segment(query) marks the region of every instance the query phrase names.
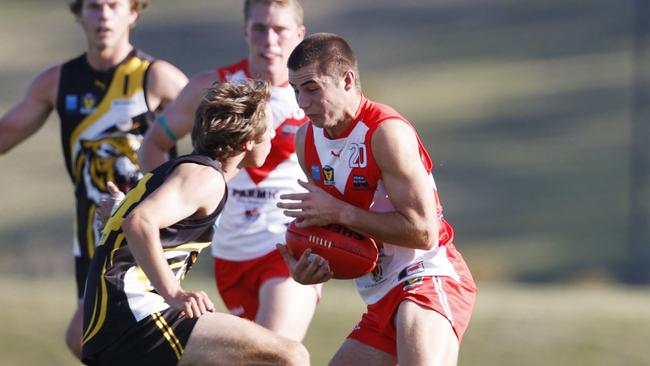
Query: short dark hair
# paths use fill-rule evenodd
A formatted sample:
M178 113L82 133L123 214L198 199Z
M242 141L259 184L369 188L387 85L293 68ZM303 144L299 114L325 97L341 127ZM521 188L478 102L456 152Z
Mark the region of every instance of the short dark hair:
M317 63L321 73L330 76L342 76L344 72L350 69L354 70L357 77L357 81L356 86L360 88L358 65L357 59L348 43L341 37L335 34L329 33L315 33L305 38L292 52L288 60L287 67L292 70L296 71L301 68Z
M267 82L256 80L248 80L243 82L227 83L215 83L206 93L196 111L194 126L192 132L192 142L195 153L206 155L221 161L239 154L247 141L259 141L266 131L267 121L266 108L270 99L270 87Z
M133 11L134 9L139 15L148 5L150 0L130 0ZM69 3L69 7L71 12L76 15L80 14L83 3L84 0L76 0Z

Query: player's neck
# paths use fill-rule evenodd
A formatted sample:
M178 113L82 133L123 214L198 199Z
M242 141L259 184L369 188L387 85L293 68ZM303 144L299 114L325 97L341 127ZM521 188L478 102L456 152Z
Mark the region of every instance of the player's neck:
M221 162L221 168L224 173L224 177L227 182L237 174L241 169L240 164L243 158L244 154L242 153L235 156L222 161Z
M117 46L109 48L100 49L89 45L87 52L87 60L91 67L96 70L106 70L114 67L124 60L133 49L133 47L128 41L119 43Z
M256 65L249 60L249 64L251 76L255 79L263 80L269 82L273 86L284 86L288 84L288 69L284 68L283 70L269 70L262 67Z
M355 91L348 97L348 101L343 110L342 118L337 122L335 126L331 127L326 127L327 132L329 136L333 138L337 138L341 136L349 127L354 120L358 116L361 105L362 100L362 96L361 92Z

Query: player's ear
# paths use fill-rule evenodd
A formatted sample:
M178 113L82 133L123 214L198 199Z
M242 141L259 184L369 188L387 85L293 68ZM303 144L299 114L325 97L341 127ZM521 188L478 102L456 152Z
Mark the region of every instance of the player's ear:
M255 141L251 140L248 140L244 145L244 150L247 151L252 151L252 150L255 145Z
M298 36L301 41L303 40L306 33L306 29L304 25L299 25L298 28Z
M343 74L344 89L347 91L351 90L355 85L356 79L356 75L353 70L348 70Z

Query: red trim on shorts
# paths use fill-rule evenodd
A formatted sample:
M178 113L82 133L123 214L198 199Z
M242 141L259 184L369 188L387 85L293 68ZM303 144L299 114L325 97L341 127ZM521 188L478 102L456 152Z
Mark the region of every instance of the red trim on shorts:
M401 303L405 301L411 301L425 308L433 310L439 313L449 320L460 343L470 320L476 297L476 287L470 273L460 255L450 242L448 249L452 263L461 277L460 282L448 277L437 276L419 277L401 283L395 287L376 303L368 305L367 312L363 315L361 320L348 337L385 352L397 356L397 350L396 329L394 325L394 319Z
M279 251L275 249L269 253L259 258L242 261L232 261L214 257L214 273L218 292L231 314L254 321L259 307L259 290L265 282L273 278L291 278L291 274ZM317 301L320 301L321 291L321 285L315 285L314 288L317 294Z

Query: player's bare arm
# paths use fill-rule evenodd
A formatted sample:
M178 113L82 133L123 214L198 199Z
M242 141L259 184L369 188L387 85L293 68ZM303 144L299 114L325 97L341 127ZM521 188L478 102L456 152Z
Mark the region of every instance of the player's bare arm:
M161 121L156 121L148 130L143 139L143 143L138 152L138 160L143 171L150 171L169 159L167 152L172 148L176 140L180 139L190 132L194 123L194 114L206 90L217 80L217 74L213 71L207 71L198 74L191 78L175 99L163 110L166 126L161 125ZM175 138L171 138L170 134Z
M184 311L188 317L198 317L208 312L214 311L214 305L204 292L186 291L182 289L163 255L163 251L160 241L159 230L188 217L205 217L215 210L224 194L225 188L223 177L212 168L193 164L181 164L159 188L132 211L122 223L122 228L134 257L145 273L158 293L173 307Z
M421 162L416 135L410 126L399 120L383 122L375 132L372 139L373 154L382 173L385 188L396 211L384 213L373 212L359 208L333 197L311 182L299 183L309 192L283 195L282 199L296 202L279 202L278 207L286 209L285 214L289 216L304 219L297 226L320 226L332 223L340 223L380 240L407 247L422 249L431 249L437 242L437 230L435 216L435 198L430 183L430 178ZM299 149L299 156L303 154L303 149Z
M151 109L156 111L160 111L173 101L186 84L188 80L184 73L176 67L166 61L160 60L156 60L149 69L146 88L147 92L147 99Z
M305 138L308 128L307 129L308 123L304 123L296 132L294 139L295 138L294 142L296 150L296 154L299 164L303 171L303 172L307 172L307 170L304 161L304 152ZM311 175L306 173L306 176L309 181L311 181Z
M383 214L368 212L349 205L345 211L341 213L341 221L350 223L351 228L358 228L371 236L394 244L412 248L429 250L437 245L438 233L434 191L431 184L431 179L422 162L419 151L419 144L413 127L399 120L385 122L380 125L373 136L372 143L373 154L383 177L384 185L395 212Z
M0 119L0 154L4 154L36 132L42 127L56 104L56 97L60 72L60 65L56 65L45 70L36 76L29 86L22 100L15 105L5 114Z

